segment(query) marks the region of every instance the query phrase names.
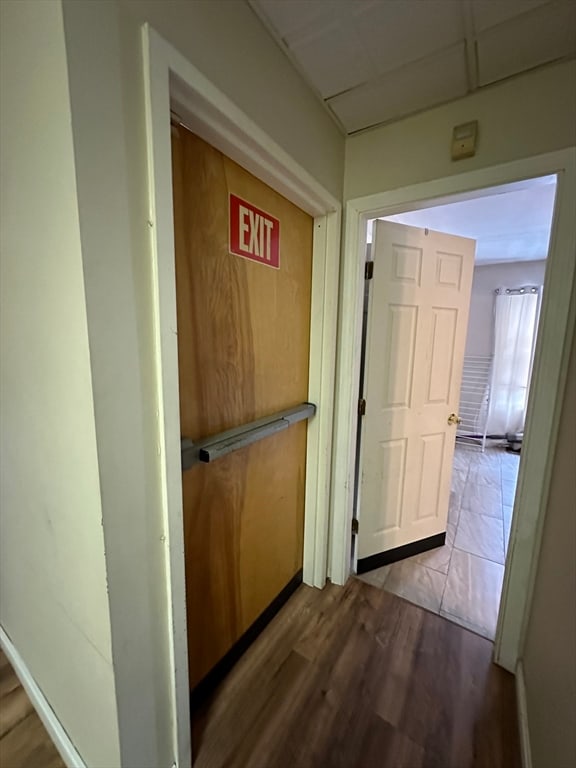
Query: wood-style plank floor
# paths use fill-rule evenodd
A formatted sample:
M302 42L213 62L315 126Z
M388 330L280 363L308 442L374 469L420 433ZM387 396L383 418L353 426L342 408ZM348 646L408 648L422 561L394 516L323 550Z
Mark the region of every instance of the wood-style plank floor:
M4 653L0 649L0 768L66 768L24 690Z
M402 599L353 578L344 589L330 585L322 591L302 586L193 720L195 768L520 768L513 676L491 663L492 642Z

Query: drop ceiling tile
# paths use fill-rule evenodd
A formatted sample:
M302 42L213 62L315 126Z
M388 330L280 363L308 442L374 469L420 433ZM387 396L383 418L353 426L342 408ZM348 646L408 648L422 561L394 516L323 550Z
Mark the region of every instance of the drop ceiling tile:
M248 0L258 15L265 15L280 37L285 38L290 35L297 34L311 27L315 27L332 18L334 13L338 13L338 6L346 3L318 2L307 0Z
M440 53L394 71L374 82L354 89L326 101L349 133L383 122L389 121L466 94L467 87L464 44L460 44Z
M467 92L464 46L465 9L472 8L471 21L467 22L468 37L475 30L480 85L485 85L560 58L576 55L576 0L246 0L268 27L315 92L328 103L349 131L392 120L463 95Z
M485 85L559 58L576 54L576 3L563 0L559 2L549 3L483 32L478 36L477 47L480 85Z
M322 33L314 39L309 39L304 43L291 47L291 53L314 87L323 97L327 98L367 81L373 77L373 71L363 46L350 28L339 20L334 20L324 28Z
M352 23L374 64L374 75L383 74L453 45L464 38L463 22L460 2L437 0L425 2L421 0L392 0L387 2L361 3L353 16Z
M509 20L521 14L531 10L543 4L550 2L550 0L496 0L472 0L472 9L475 31L479 32L492 27Z

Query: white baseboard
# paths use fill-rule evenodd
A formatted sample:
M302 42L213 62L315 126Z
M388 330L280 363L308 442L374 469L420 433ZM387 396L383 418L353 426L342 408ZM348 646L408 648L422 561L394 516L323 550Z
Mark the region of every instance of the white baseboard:
M518 715L518 722L522 764L523 768L532 768L531 746L530 744L528 714L526 692L523 665L519 660L517 664L515 678Z
M0 645L5 653L36 711L64 762L68 768L88 768L85 764L53 710L31 674L27 666L3 628L0 626Z

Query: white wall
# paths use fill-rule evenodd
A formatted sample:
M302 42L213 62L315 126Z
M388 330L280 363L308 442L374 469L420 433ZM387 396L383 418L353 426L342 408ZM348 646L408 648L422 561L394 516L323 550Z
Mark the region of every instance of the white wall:
M160 516L159 451L152 315L141 26L147 20L337 198L341 196L344 140L245 3L226 0L193 3L183 0L63 0L70 91L68 102L61 19L56 2L0 4L6 18L4 52L13 65L6 75L2 133L10 165L1 174L11 193L3 195L5 226L3 249L3 308L7 340L3 347L2 393L11 404L3 424L3 498L9 543L3 564L2 619L89 765L99 768L115 764L119 747L123 767L169 767L173 760L170 678L164 533ZM351 197L574 143L573 64L554 66L392 126L352 138L347 145L347 188ZM453 123L480 118L481 144L478 156L454 168L446 157ZM111 623L107 619L101 515L104 529ZM29 80L13 77L14 65L29 73ZM120 734L115 730L115 683ZM77 202L72 189L76 173Z
M547 262L543 261L526 261L476 266L474 270L466 347L465 355L493 355L493 323L494 289L501 286L510 287L520 287L524 285L544 285L544 276Z
M1 139L0 376L1 407L0 622L76 747L89 766L113 768L119 764L118 735L95 428L87 325L62 12L60 2L0 2L1 54Z
M143 22L148 21L156 31L172 44L328 190L339 200L342 194L344 159L344 139L334 123L247 4L243 1L217 0L190 3L186 0L120 0L125 43L131 47L140 42L133 37Z
M78 203L90 351L110 607L113 663L115 678L122 766L128 768L163 768L173 763L172 720L168 683L170 662L162 528L157 480L158 450L153 428L157 409L151 392L145 393L142 371L147 356L152 359L151 339L145 334L153 313L139 293L151 294L145 278L149 267L146 240L135 249L132 238L134 227L147 228L145 213L138 222L133 221L134 205L128 190L127 147L133 142L140 116L126 116L120 64L122 56L116 4L72 1L63 3L76 169ZM142 89L137 81L128 87ZM140 314L147 314L139 328Z
M354 198L549 152L576 144L576 61L570 61L531 72L481 90L467 97L380 128L370 130L352 137L346 142L345 199ZM479 140L477 153L473 158L452 162L450 156L452 130L455 125L475 119L479 120Z
M336 197L341 198L344 140L245 3L221 1L197 2L63 0L68 63L86 299L110 603L113 661L115 670L122 766L137 768L167 768L175 760L170 685L173 666L170 650L165 531L161 516L160 449L153 326L152 275L147 189L147 169L141 29L146 20L231 98Z
M573 336L569 368L560 420L559 432L535 585L524 644L523 663L533 768L563 768L576 765L576 733L574 727L576 720L576 511L575 507L576 485L574 471L576 461L576 336Z

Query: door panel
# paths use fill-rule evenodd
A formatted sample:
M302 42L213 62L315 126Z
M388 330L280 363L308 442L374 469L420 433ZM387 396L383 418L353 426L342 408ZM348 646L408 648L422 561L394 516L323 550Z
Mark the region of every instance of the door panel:
M401 306L390 304L388 308L387 329L383 351L385 362L383 375L384 385L384 395L381 408L405 408L410 406L414 367L414 346L417 324L418 308L413 306Z
M457 410L463 362L474 261L475 242L468 239L377 220L374 230L374 272L370 291L365 379L366 414L364 418L362 444L362 476L358 546L358 557L363 559L446 531L451 470L456 428L448 424L448 416Z
M404 493L404 483L407 443L406 439L399 439L380 442L379 449L378 466L382 467L382 479L379 491L382 504L387 508L387 515L377 519L376 524L381 526L375 530L378 533L397 528L401 523Z
M193 440L205 438L307 400L313 219L188 130L178 127L172 133L181 431ZM191 687L195 686L253 623L302 567L306 445L306 421L208 464L197 464L182 475ZM228 206L231 193L280 220L280 269L228 253Z
M428 384L426 400L426 404L448 404L452 374L453 361L455 353L455 341L456 325L458 318L458 310L450 308L432 307L431 315L428 368L427 380Z
M421 461L419 470L420 478L419 494L415 514L416 520L422 520L434 516L439 503L439 495L441 491L442 469L442 461L444 454L445 432L436 434L424 435L420 438Z

